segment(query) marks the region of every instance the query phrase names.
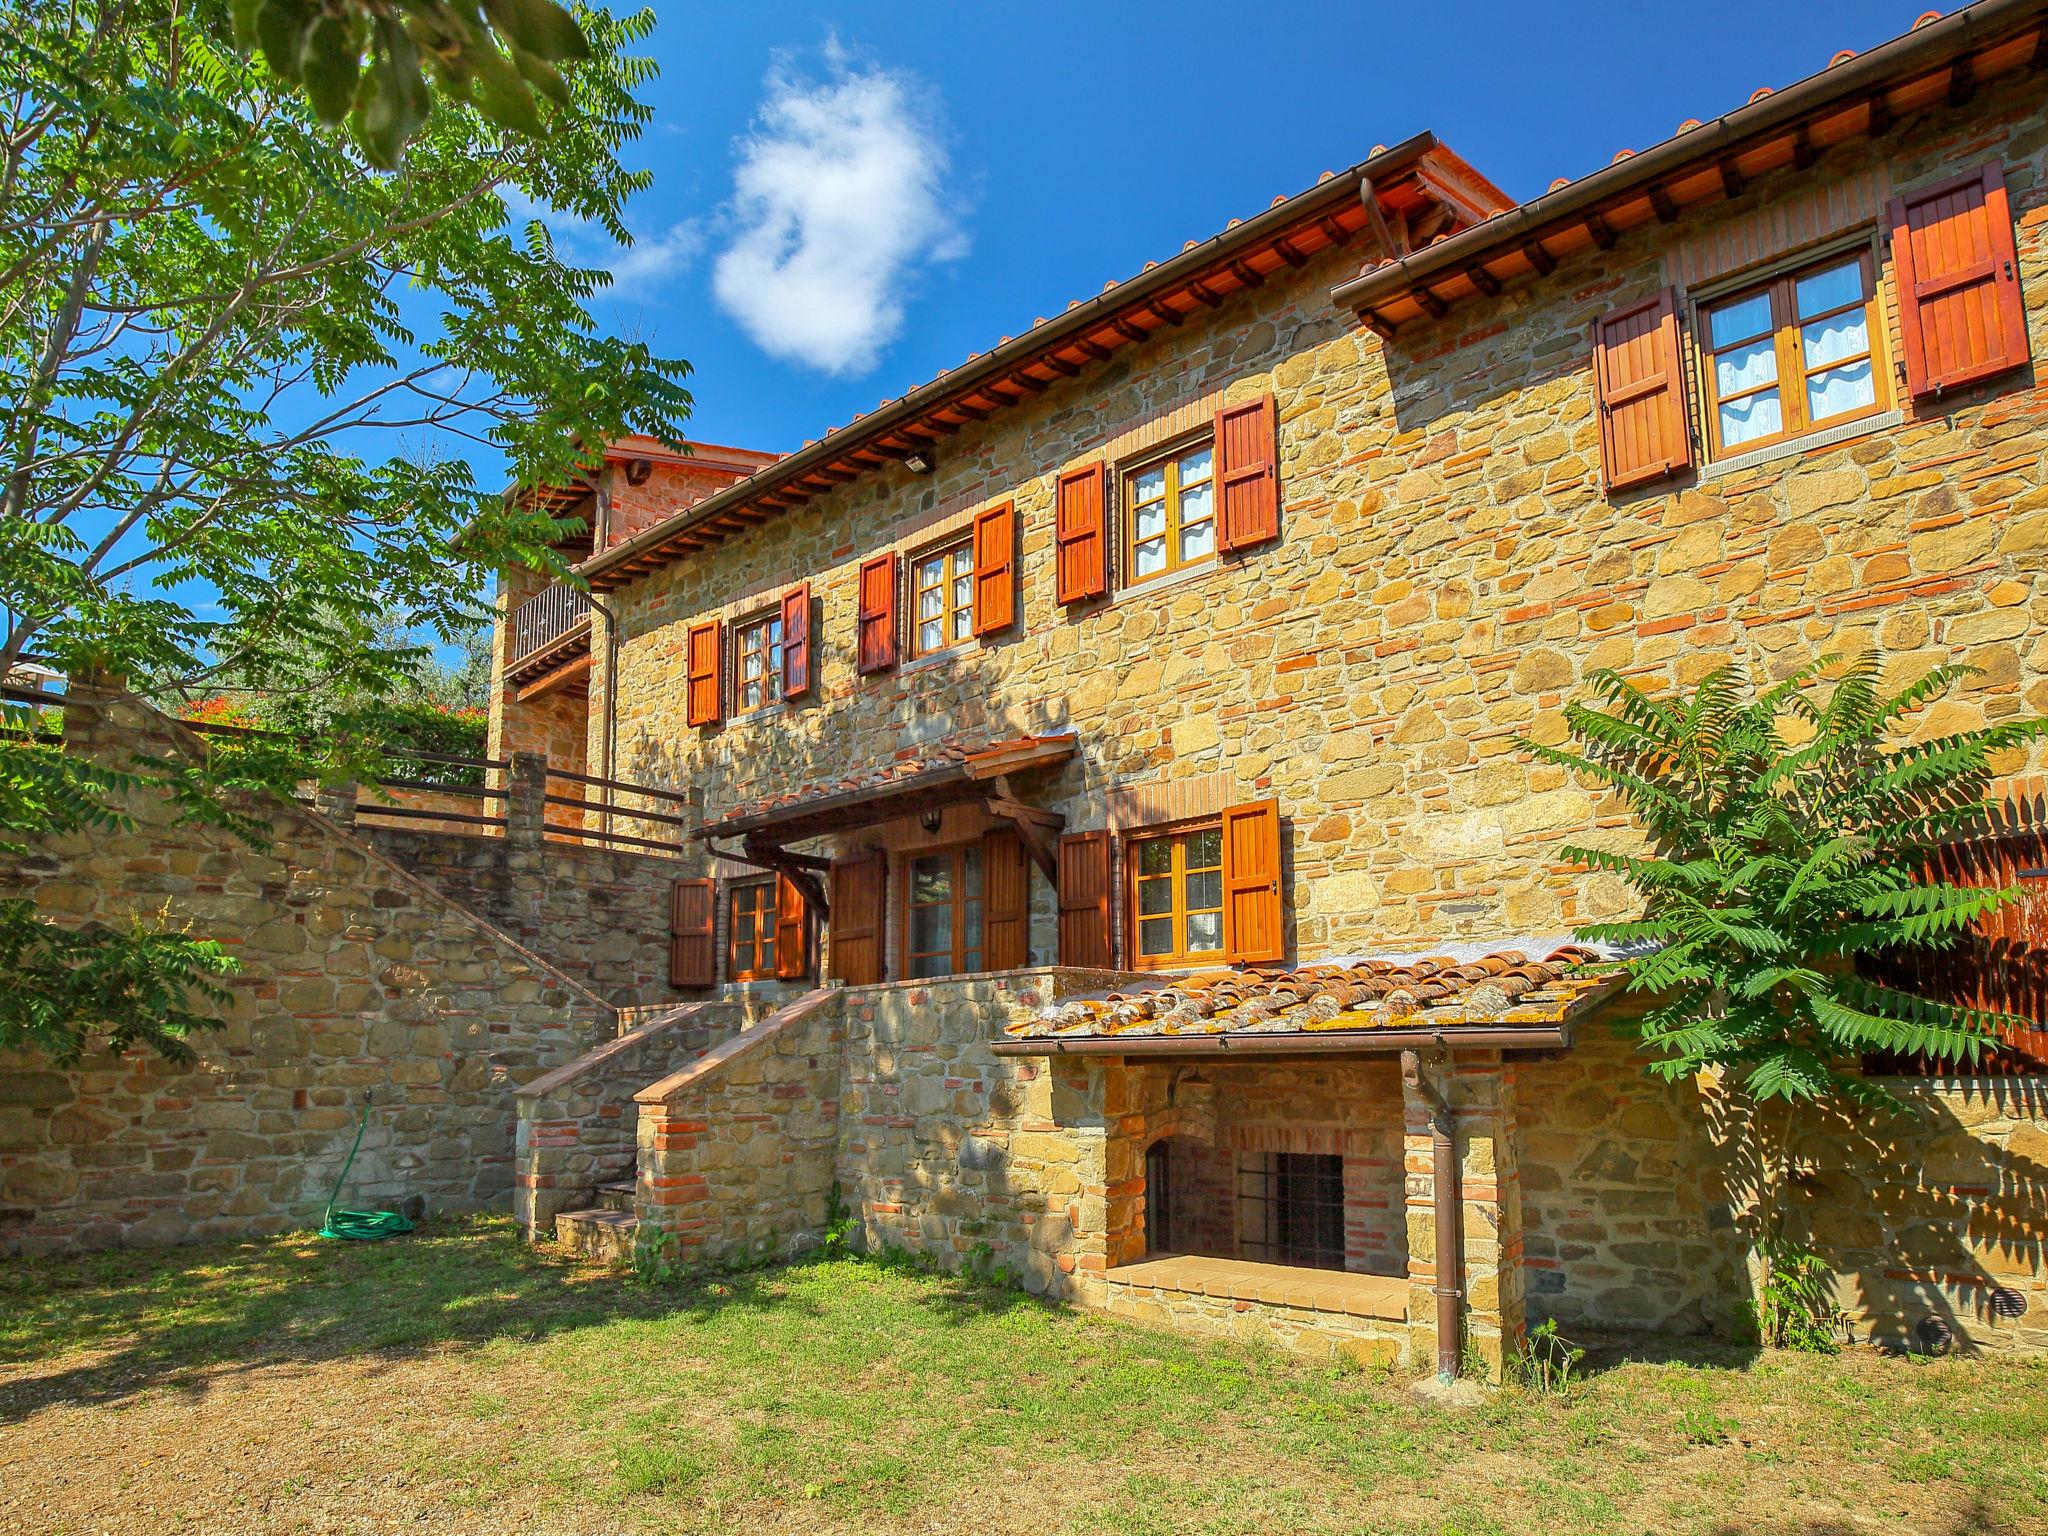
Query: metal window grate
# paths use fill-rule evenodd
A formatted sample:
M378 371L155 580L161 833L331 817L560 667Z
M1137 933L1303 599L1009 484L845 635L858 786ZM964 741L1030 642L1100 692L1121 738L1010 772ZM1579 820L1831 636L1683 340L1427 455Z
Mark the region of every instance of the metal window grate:
M1343 1269L1345 1265L1343 1157L1335 1154L1255 1153L1241 1155L1236 1175L1241 1255L1246 1259L1300 1267Z

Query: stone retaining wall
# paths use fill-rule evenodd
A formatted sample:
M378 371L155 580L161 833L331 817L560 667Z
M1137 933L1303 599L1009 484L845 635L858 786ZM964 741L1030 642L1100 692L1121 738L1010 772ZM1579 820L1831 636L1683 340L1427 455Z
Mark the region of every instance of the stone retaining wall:
M514 1087L577 1055L611 1032L613 1013L602 999L321 816L290 806L267 806L274 840L259 851L214 828L179 824L169 803L138 798L132 828L52 839L0 872L58 922L168 920L224 942L240 963L220 1030L194 1037L198 1061L184 1068L138 1053L61 1070L34 1053L0 1058L0 1252L27 1252L263 1234L317 1225L329 1189L342 1168L366 1093L375 1105L345 1198L351 1205L384 1208L416 1198L430 1211L467 1211L505 1205L512 1186ZM64 707L68 747L123 763L134 749L170 754L198 749L190 732L132 700L75 690Z

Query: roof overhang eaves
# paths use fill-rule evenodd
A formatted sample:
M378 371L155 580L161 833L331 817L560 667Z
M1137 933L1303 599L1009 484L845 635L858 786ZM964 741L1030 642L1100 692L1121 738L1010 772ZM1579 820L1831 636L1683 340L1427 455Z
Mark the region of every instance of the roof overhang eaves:
M1878 90L1909 82L1948 63L1953 57L1991 47L2048 20L2048 0L1981 0L1971 5L1590 174L1333 288L1332 303L1368 318L1434 280L1456 278L1487 259L1577 224L1607 205L1639 195L1686 170L1702 167L1796 127L1801 120L1852 107Z
M1075 346L1077 340L1200 280L1208 272L1358 199L1366 182L1379 186L1432 158L1463 183L1469 196L1506 200L1506 196L1426 130L1387 148L1130 279L1118 283L1066 311L759 470L751 476L601 554L578 568L596 590L611 589L669 561L673 546L692 532L766 497L805 500L814 492L798 489L805 480L853 478L832 466L852 455L866 454L872 469L902 458L902 451L878 446L961 400L1039 363L1047 356ZM933 439L959 427L957 423L926 431Z

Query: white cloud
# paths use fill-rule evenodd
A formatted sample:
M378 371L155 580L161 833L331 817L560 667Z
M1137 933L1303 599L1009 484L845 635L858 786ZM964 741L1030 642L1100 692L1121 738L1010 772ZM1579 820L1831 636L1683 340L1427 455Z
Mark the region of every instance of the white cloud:
M805 78L785 59L769 71L765 98L751 133L738 142L732 215L736 230L714 265L713 292L720 306L770 354L836 375L864 374L903 327L905 295L927 264L958 259L967 251L953 195L945 185L949 163L940 111L914 76L875 67L856 68L836 42L825 48L825 78Z
M501 194L512 219L518 224L537 217L546 225L562 259L578 267L608 271L614 280L602 296L613 298L646 296L649 289L686 271L703 249L704 232L697 222L684 219L650 235L636 230L631 246L618 245L603 228L589 220L539 206L512 187Z

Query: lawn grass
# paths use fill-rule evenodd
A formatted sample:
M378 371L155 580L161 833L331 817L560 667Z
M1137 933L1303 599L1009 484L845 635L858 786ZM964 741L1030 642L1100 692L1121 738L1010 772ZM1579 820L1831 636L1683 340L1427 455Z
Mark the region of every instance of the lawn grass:
M1485 1407L1454 1413L1417 1405L1404 1382L1151 1331L954 1280L852 1262L815 1262L696 1287L650 1288L524 1247L503 1221L441 1224L401 1241L363 1246L303 1240L0 1265L0 1531L593 1531L1126 1532L1655 1533L2034 1532L2048 1527L2048 1363L1759 1355L1638 1340L1636 1360L1609 1342L1602 1367L1569 1396L1499 1393Z

